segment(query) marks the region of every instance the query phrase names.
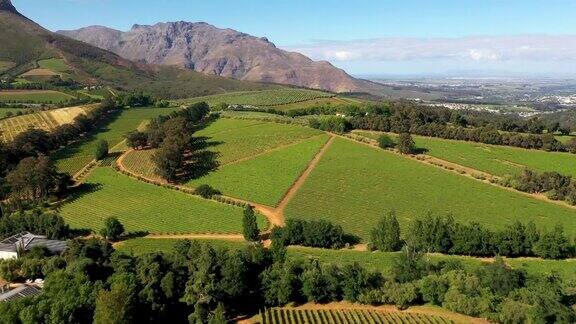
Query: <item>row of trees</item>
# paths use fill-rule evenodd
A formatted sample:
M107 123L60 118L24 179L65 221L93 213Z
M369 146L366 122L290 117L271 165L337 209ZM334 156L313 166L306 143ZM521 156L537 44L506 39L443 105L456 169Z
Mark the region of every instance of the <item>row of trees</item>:
M418 251L460 255L483 256L507 256L511 257L530 256L536 256L548 259L561 259L573 256L576 247L564 233L562 226L558 225L549 231L541 231L531 222L524 224L520 222L516 222L499 231L492 231L477 223L464 224L455 222L453 218L449 216L444 217L431 215L412 221L403 241L398 221L393 212L384 217L371 232L370 248L374 250L389 251L398 251L405 245Z
M573 151L573 142L565 145L557 140L553 134L533 135L529 135L517 133L509 133L501 132L496 128L492 126L470 128L448 124L430 123L419 123L411 124L410 119L405 120L379 116L365 116L363 117L355 117L350 120L352 127L356 129L373 130L388 132L403 133L410 133L423 136L436 137L448 139L470 141L496 145L503 145L512 146L530 149L540 149L548 151Z
M526 169L521 174L502 180L502 184L508 186L515 188L517 190L530 193L544 193L549 198L555 200L564 200L572 205L576 205L576 181L570 176L562 175L556 172L548 172L540 173Z
M66 255L47 257L39 253L31 253L18 260L4 261L0 266L0 275L17 275L21 280L46 276L43 293L37 296L0 304L0 322L7 323L49 322L54 323L113 323L158 322L223 323L240 315L254 314L264 307L282 306L290 303L348 301L369 304L393 304L402 309L414 305L429 303L472 316L482 316L498 322L512 323L527 322L573 322L576 316L570 307L572 299L566 284L556 276L528 276L522 271L511 269L501 260L472 269L456 261L433 263L420 254L408 249L399 254L390 267L389 276L368 270L357 264L325 264L313 259L287 258L284 248L265 249L260 245L252 245L239 249L216 248L199 242L179 241L171 254L154 253L140 256L127 255L115 252L107 242L94 239L72 241Z
M127 143L131 148L140 149L147 147L157 149L152 158L155 165L156 171L160 176L169 181L177 181L180 175L187 172L183 169L187 163L187 157L194 157L195 153L198 149L193 137L195 127L206 119L209 113L209 106L204 102L202 102L172 113L167 116L161 116L151 121L146 131L142 132L136 131L127 134ZM199 160L195 162L201 163L205 161Z
M17 135L12 142L6 144L0 143L0 198L9 198L8 206L20 208L24 205L30 203L36 204L45 200L52 195L61 196L71 181L69 175L59 173L48 155L61 147L81 138L84 134L93 130L112 119L116 115L117 105L113 99L108 98L97 107L86 114L76 117L73 123L60 126L50 132L39 129L29 129Z
M273 229L271 236L273 242L282 246L297 245L313 247L330 248L338 249L343 247L348 243L354 243L355 238L345 234L341 226L335 225L325 220L313 221L307 221L296 219L288 219L284 227L277 227Z
M342 134L350 130L350 124L346 118L338 116L326 116L328 117L315 118L309 119L309 126L316 129L320 129L320 130Z
M378 139L378 143L379 147L384 149L391 148L395 148L402 154L414 154L419 152L412 137L410 133L401 133L399 135L397 143L388 135L384 134L380 135Z

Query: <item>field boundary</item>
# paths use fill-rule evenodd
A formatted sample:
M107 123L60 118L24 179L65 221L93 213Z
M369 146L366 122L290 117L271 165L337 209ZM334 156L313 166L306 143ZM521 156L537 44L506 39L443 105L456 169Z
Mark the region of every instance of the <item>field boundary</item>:
M307 142L325 135L324 132L320 134L316 135L288 144L284 144L256 154L246 157L231 161L218 167L220 168L241 163L243 162L252 160L262 156L282 150L288 148Z
M286 192L280 203L278 203L276 209L282 219L283 223L285 220L284 215L284 211L287 206L300 189L304 184L312 172L316 167L324 155L331 146L334 141L336 137L334 135L330 135L330 137L309 163L307 167L298 178Z

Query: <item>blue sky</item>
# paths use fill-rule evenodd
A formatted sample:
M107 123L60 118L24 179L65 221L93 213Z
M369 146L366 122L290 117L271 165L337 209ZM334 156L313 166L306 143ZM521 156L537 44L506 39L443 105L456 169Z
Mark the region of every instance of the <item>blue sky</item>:
M393 1L385 0L292 0L288 1L256 0L155 0L13 0L14 5L24 14L51 30L73 29L89 25L103 25L126 31L134 24L150 24L166 21L204 21L220 27L231 28L258 36L265 36L281 47L302 52L316 59L325 59L356 74L438 73L450 70L499 70L514 73L520 73L533 61L532 73L572 72L575 61L571 60L573 45L562 58L556 57L545 65L542 56L563 49L566 39L557 36L576 35L576 1L572 0L458 0L397 0ZM519 48L533 48L544 41L548 46L546 50L538 49L539 56L531 55L527 58L506 51L506 44L513 44ZM395 51L392 45L405 52L410 48L431 51L424 57L408 53L403 56L378 55L383 49ZM533 35L531 39L522 38L523 43L514 38L520 35ZM447 48L446 39L451 43Z

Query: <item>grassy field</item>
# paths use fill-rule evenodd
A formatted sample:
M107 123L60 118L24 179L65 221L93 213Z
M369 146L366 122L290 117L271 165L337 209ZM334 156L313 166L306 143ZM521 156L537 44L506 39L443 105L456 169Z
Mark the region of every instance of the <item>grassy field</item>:
M362 104L362 100L354 99L338 96L335 97L326 97L309 100L301 102L292 103L280 105L273 106L273 108L278 110L285 111L321 106L332 106L355 105Z
M562 143L566 144L567 143L571 141L576 138L576 135L572 134L573 135L559 135L555 136L556 139Z
M317 130L305 127L250 120L226 119L220 119L203 129L197 132L195 136L202 137L206 137L210 150L216 151L220 154L219 161L221 165L227 164L232 162L259 154L280 146L291 144L322 133Z
M209 150L219 153L219 161L221 165L218 169L200 178L189 181L188 186L195 187L204 184L208 184L219 190L226 195L274 206L281 200L285 193L303 171L318 151L327 140L328 136L312 129L295 126L242 120L221 119L196 134L207 138L208 143L213 143ZM125 157L124 162L125 167L132 172L151 178L161 180L154 172L154 165L151 159L154 150L132 151Z
M414 136L414 140L418 148L423 148L428 150L426 154L464 166L482 171L499 176L520 174L525 168L541 171L556 171L562 174L576 176L576 154L556 152L547 152L539 150L530 150L512 147L491 145L464 141L449 140L437 138ZM354 133L375 139L379 138L379 134L370 132L355 131Z
M63 59L51 58L53 59L49 59L41 60L37 62L40 68L50 70L56 72L65 73L69 71L70 69L69 67Z
M134 255L140 255L158 252L167 253L172 253L175 245L181 239L155 239L143 237L144 238L137 238L124 241L115 247L117 250ZM211 239L209 240L196 240L199 242L210 244L211 246L219 248L227 248L232 249L241 248L250 244L244 241L228 240L215 240Z
M0 118L2 118L6 117L8 113L12 113L14 115L19 112L27 110L28 109L16 108L0 108Z
M567 234L576 232L576 210L544 201L537 200L514 191L506 190L381 150L339 138L328 151L294 199L289 204L285 214L288 218L319 219L326 219L343 226L346 231L367 239L370 231L380 217L390 210L396 210L402 228L406 229L410 220L425 216L429 211L439 214L451 213L457 221L464 222L474 221L493 229L501 228L517 219L526 222L532 220L539 226L549 228L558 223L563 224Z
M320 91L300 89L278 89L274 90L250 91L228 93L216 95L191 98L180 100L177 102L189 104L204 101L213 106L215 106L223 103L231 105L237 104L240 105L251 105L261 107L271 107L291 104L323 98L333 97L334 94Z
M335 250L315 248L299 247L288 247L288 256L292 258L297 258L316 259L324 263L329 263L337 265L343 265L357 263L370 270L381 272L386 275L390 275L391 268L399 255L399 252L371 252L348 250ZM555 273L567 280L576 280L576 260L572 259L566 260L545 260L533 258L506 258L505 262L513 268L525 270L528 275L547 274ZM477 258L462 256L451 256L436 254L429 254L424 257L434 264L444 261L452 260L459 261L467 270L472 270L481 265L484 261Z
M92 135L76 143L56 152L53 157L59 170L74 175L93 159L94 154L98 141L103 140L108 141L111 152L119 152L127 147L120 144L124 139L124 135L129 132L138 128L144 122L160 115L168 114L178 108L139 108L135 109L126 109L113 121L106 126L102 127L95 135Z
M365 308L363 309L345 309L329 308L321 309L315 308L311 309L301 308L272 308L265 311L262 315L261 324L312 324L335 323L357 324L368 323L388 324L403 323L410 323L417 324L422 323L431 324L458 323L450 319L437 315L420 313L370 310Z
M316 248L300 247L288 247L288 257L295 259L315 259L327 264L332 264L340 266L357 263L369 270L381 272L385 275L390 275L393 264L399 256L399 252L374 252L347 250L336 250ZM572 259L566 260L546 260L530 258L506 258L505 262L513 268L525 270L528 275L547 274L556 273L566 280L576 280L576 260ZM136 238L122 242L117 248L118 250L139 255L148 253L157 252L171 253L175 244L180 240L176 239L162 239ZM444 261L452 260L459 261L467 270L472 270L485 262L477 258L462 256L450 256L435 254L429 254L424 257L434 264ZM217 247L236 248L244 247L248 243L241 241L213 240L199 240Z
M68 94L56 91L50 90L4 90L0 92L0 102L25 103L35 103L39 104L46 103L61 103L73 98L75 98Z
M202 184L208 184L217 189L226 195L252 201L274 207L282 198L301 173L305 170L309 163L328 139L328 134L309 139L304 142L278 150L238 163L225 166L220 169L201 178L190 181L189 185L196 187Z
M79 196L61 207L61 214L73 228L85 228L97 231L102 228L104 220L108 217L117 217L124 225L127 231L148 231L152 233L240 233L242 229L242 216L243 210L241 208L206 200L169 189L141 182L121 174L108 167L97 167L86 182L86 193ZM266 228L266 220L262 217L258 217L260 228Z
M91 109L92 106L79 106L75 107L63 108L46 111L40 111L35 113L12 117L0 120L0 139L7 142L10 141L19 134L31 128L43 129L49 131L58 126L72 122L74 118L81 114L84 114ZM0 108L0 113L4 109Z

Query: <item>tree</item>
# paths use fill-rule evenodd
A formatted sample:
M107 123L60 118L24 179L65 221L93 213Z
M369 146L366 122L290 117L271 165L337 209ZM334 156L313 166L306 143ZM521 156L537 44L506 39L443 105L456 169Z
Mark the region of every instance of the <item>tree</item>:
M379 147L383 149L390 148L394 147L395 145L394 140L389 136L385 134L383 134L379 136L378 141Z
M408 133L401 133L399 136L397 147L398 151L402 154L412 154L416 152L415 144L413 140L411 135Z
M568 238L564 234L563 227L560 225L556 225L552 231L544 233L541 235L539 240L536 244L534 248L536 254L542 258L551 259L560 259L568 257L570 253L570 244Z
M572 138L566 145L567 150L571 153L576 154L576 138Z
M258 229L256 216L254 210L252 206L248 206L244 209L243 220L243 230L244 238L248 241L254 242L259 241L260 234Z
M155 169L158 174L163 178L169 181L176 181L178 172L182 167L184 162L183 157L183 151L178 144L166 141L164 141L161 145L159 149L152 155L152 159L155 164Z
M225 315L225 311L224 307L222 303L219 303L217 307L212 314L209 319L208 324L225 324L227 323Z
M101 230L100 234L104 237L109 240L114 241L118 240L120 236L124 233L124 227L120 221L116 218L114 217L110 217L105 220L104 228Z
M147 146L148 142L148 137L146 133L138 131L132 131L126 135L126 139L127 145L131 148L135 149L139 149L144 147Z
M107 157L109 153L109 145L107 141L105 140L100 140L97 144L94 156L96 160L101 160Z
M16 168L7 175L6 180L11 190L11 194L13 198L28 201L36 201L47 198L50 193L55 192L58 186L60 177L53 162L46 156L32 157L25 158L19 162Z
M115 278L110 290L101 290L98 294L95 305L94 324L124 324L133 323L135 319L135 310L136 302L135 298L136 292L136 278L131 274L129 275L122 275Z
M396 216L394 212L390 212L388 215L384 216L372 231L371 234L371 240L370 245L371 249L378 250L385 252L391 252L400 250L402 246L402 241L400 238L400 230L399 223Z

